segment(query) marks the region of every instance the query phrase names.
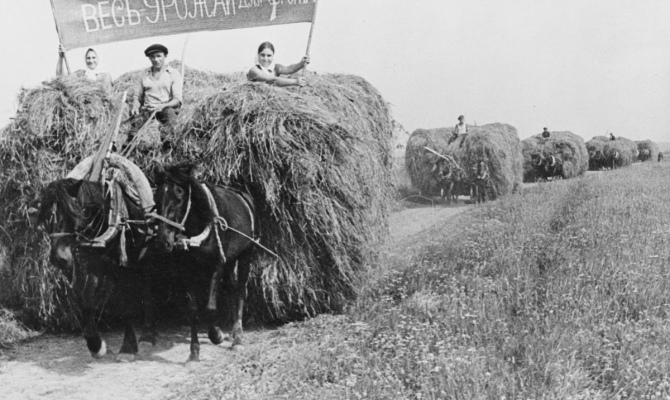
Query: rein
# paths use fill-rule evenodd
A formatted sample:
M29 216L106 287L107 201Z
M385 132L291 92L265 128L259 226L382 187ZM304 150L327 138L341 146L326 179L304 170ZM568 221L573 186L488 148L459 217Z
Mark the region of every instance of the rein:
M161 221L172 227L177 229L182 232L185 231L185 224L188 217L190 213L192 202L191 189L189 184L189 191L187 203L187 208L184 216L180 224L175 222L154 212L148 213L147 212L146 217L147 217Z
M275 257L280 258L276 253L261 244L259 239L254 239L242 232L234 228L230 227L225 218L220 216L213 195L204 182L201 185L207 196L210 207L214 214L214 218L199 235L189 238L179 239L178 246L186 250L190 247L200 247L203 241L210 236L213 224L215 226L214 230L217 242L219 253L224 263L227 261L220 236L219 229L223 232L230 230L246 238L259 247ZM185 229L185 224L190 212L192 202L191 197L191 188L189 184L189 194L186 212L180 224L173 221L156 213L148 213L147 217L155 218L183 232ZM241 200L248 210L251 220L251 226L253 232L254 230L254 216L252 210L243 198L239 196Z

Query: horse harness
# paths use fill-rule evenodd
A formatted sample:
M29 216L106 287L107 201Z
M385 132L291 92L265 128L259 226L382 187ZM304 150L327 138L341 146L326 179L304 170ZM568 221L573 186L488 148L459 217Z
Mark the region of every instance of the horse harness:
M77 240L77 246L83 247L100 248L106 248L109 243L120 233L119 254L119 262L121 266L128 266L128 258L126 250L126 244L125 231L129 229L131 224L136 225L147 225L147 221L137 221L129 220L129 213L123 197L124 195L123 190L114 177L112 180L105 183L107 195L110 196L110 209L107 218L108 229L103 233L91 239L80 232L65 232L49 233L49 238L60 238L74 236ZM57 219L57 205L54 201L52 205L52 211L48 221L52 228Z
M176 246L183 250L187 250L191 247L200 247L202 243L210 236L213 227L220 256L224 263L227 260L220 237L219 230L223 232L230 230L248 239L259 247L276 257L279 258L277 254L261 244L259 238L253 238L238 230L230 226L226 220L220 215L214 198L207 185L203 183L201 186L207 196L210 207L214 215L213 219L200 234L193 237L181 237L178 241ZM192 199L192 193L189 185L187 205L187 209L181 223L177 223L156 213L148 213L147 217L153 218L161 221L177 229L181 232L185 231L185 223L189 215L191 209ZM242 202L245 206L250 216L252 236L256 237L255 218L250 203L244 196L237 191L231 190Z

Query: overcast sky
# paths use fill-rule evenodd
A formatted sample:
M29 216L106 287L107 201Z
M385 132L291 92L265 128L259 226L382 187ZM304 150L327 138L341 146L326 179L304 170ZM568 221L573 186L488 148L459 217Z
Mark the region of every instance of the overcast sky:
M670 141L670 0L431 0L413 1L391 0L319 0L318 16L311 48L312 63L309 68L322 73L331 72L356 74L369 80L392 105L394 117L410 132L415 129L453 126L459 114L466 114L468 123L504 122L517 127L521 139L539 133L546 124L552 130L569 130L587 139L607 131L636 140ZM1 1L0 8L0 48L4 57L0 73L0 126L4 126L15 113L16 97L20 87L33 87L55 75L58 41L48 0ZM282 26L190 34L185 63L193 68L223 72L243 71L252 65L257 46L266 39L276 44L276 62L287 64L297 62L305 51L310 24ZM127 71L150 66L142 51L150 44L160 42L169 48L169 58L181 59L186 34L96 46L102 67L117 77ZM84 49L68 51L68 58L72 69L84 69Z

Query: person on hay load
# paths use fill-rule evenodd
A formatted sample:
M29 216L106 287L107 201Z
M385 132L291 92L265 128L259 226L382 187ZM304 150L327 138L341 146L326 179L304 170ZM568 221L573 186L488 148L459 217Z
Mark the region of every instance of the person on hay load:
M173 132L179 109L183 101L183 81L179 71L167 65L166 60L168 49L160 44L153 44L144 51L145 55L153 65L142 74L137 84L130 113L134 118L131 129L128 135L127 142L131 141L137 132L151 116L155 112L156 120L162 124L161 135L164 150L170 148L170 143L166 137Z
M612 134L614 133L609 133L610 137L609 140L611 141L615 141L616 139L614 135Z
M465 122L465 119L464 115L460 115L458 118L459 123L455 125L455 127L452 133L452 137L449 139L448 144L449 144L456 140L460 134L464 134L468 133L467 126Z
M74 74L81 78L85 78L93 82L98 82L108 95L111 93L112 87L112 79L111 74L102 70L99 66L99 57L97 53L93 48L88 48L85 54L85 59L86 69L78 70ZM62 53L66 52L62 44L59 47L59 51Z
M78 75L86 78L91 81L99 82L108 95L110 94L112 89L112 79L111 74L98 68L99 64L99 58L97 52L93 48L89 48L85 54L86 69L78 71Z
M306 85L305 77L291 78L282 77L281 75L288 75L293 74L299 71L309 64L310 60L309 56L305 55L300 62L287 66L273 63L275 51L273 44L269 42L263 42L258 48L255 65L247 72L247 77L248 81L263 82L279 86L298 86L302 87Z
M550 132L549 132L547 127L544 127L543 130L542 134L541 132L542 137L546 139L550 137Z

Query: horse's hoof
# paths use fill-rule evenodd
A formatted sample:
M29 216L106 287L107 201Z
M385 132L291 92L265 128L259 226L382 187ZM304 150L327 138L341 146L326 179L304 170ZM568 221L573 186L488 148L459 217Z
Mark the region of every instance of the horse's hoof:
M134 354L126 353L119 353L116 358L116 361L119 362L123 363L127 363L135 361L135 356Z
M105 356L106 354L107 349L106 348L106 343L103 339L101 342L101 346L97 353L95 353L91 352L92 357L96 359L99 359Z
M154 347L158 342L157 338L158 334L144 334L142 335L141 335L138 341L138 343L146 343L150 344Z
M191 353L191 354L187 360L187 363L197 362L201 361L199 360L199 356L200 355Z
M233 340L232 336L230 335L226 335L223 340L226 341L232 342Z
M218 329L216 329L211 331L207 334L210 340L214 345L218 345L222 343L224 340L224 336L222 332Z
M138 345L138 352L141 353L147 353L151 352L154 348L155 347L155 343L147 342L139 342Z
M238 345L233 345L231 348L232 351L239 352L243 352L245 349L244 345L240 344L236 344Z

